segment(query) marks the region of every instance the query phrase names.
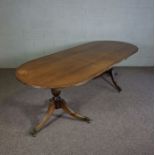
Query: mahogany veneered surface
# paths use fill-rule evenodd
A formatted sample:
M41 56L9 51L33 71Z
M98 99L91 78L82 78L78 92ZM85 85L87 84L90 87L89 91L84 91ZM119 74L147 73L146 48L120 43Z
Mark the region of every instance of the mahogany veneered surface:
M101 74L107 70L112 67L112 65L117 63L135 53L139 49L134 45L127 43L115 41L95 41L97 42L92 42L85 44L69 49L49 55L30 61L18 67L16 71L16 75L17 79L28 85L35 87L46 88L52 88L56 89L61 88L77 85L79 85L88 81Z

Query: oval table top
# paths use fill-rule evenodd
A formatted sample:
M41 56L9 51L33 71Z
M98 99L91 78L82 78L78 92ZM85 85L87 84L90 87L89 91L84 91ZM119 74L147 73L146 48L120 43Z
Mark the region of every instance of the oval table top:
M90 80L103 73L109 69L115 64L125 59L136 52L137 52L138 48L134 45L128 43L115 41L97 41L88 43L72 48L59 52L42 57L25 63L16 69L16 78L25 84L35 87L40 88L49 88L58 89L82 84Z

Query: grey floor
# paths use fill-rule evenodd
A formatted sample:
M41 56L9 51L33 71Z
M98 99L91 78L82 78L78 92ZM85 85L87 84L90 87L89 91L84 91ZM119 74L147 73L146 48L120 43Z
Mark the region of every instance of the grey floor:
M153 155L153 68L115 68L118 73L116 78L123 90L120 94L104 80L100 78L93 80L82 86L64 89L62 95L68 102L71 107L76 111L88 116L93 120L90 124L72 119L60 110L56 111L46 128L40 132L36 138L34 138L29 135L29 131L45 112L48 104L47 100L50 96L50 91L46 89L36 89L23 85L15 79L14 69L0 69L0 155ZM107 80L110 77L104 76ZM62 117L58 117L62 114Z

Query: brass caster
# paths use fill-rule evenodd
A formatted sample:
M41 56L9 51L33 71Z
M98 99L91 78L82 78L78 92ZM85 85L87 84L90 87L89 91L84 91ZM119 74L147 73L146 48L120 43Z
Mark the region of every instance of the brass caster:
M119 92L123 91L122 90L118 85L116 88L118 91Z
M38 132L35 128L34 129L33 128L31 132L30 130L30 134L34 137L36 137L36 135Z
M92 122L91 121L91 119L85 116L84 117L82 120L88 123Z

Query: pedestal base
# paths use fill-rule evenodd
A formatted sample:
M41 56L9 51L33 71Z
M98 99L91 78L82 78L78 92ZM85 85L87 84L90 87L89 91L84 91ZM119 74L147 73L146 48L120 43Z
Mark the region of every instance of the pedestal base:
M121 92L122 90L118 84L117 83L114 77L113 68L112 68L106 72L105 73L109 74L111 78L112 82L114 86L118 92Z
M52 89L51 88L52 95L53 93L53 97L50 101L50 105L49 103L48 109L46 113L42 119L31 132L32 137L33 136L37 136L36 135L46 124L51 116L55 110L56 109L62 108L64 111L73 117L86 122L89 123L90 123L90 119L89 118L85 116L81 116L81 115L75 112L68 107L67 104L64 99L63 100L60 96L61 91L60 90Z

